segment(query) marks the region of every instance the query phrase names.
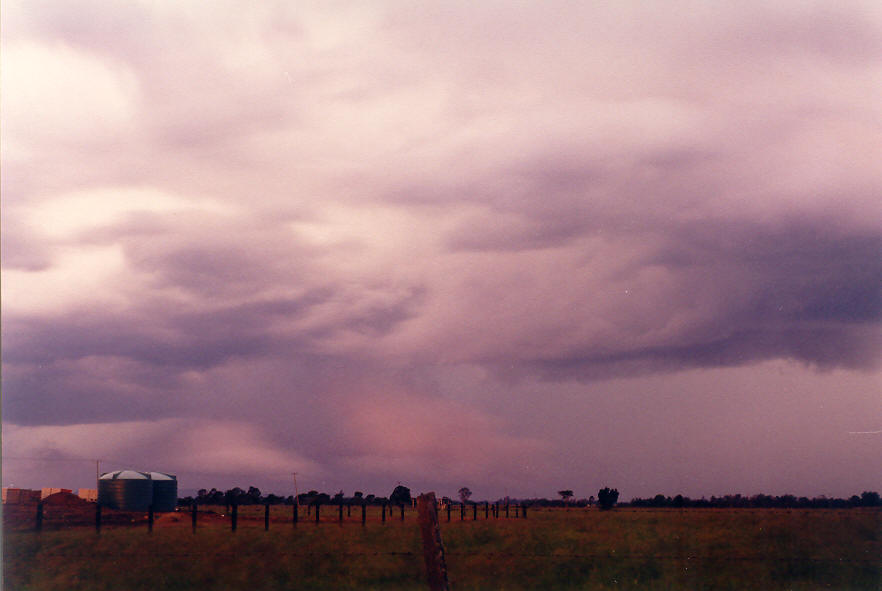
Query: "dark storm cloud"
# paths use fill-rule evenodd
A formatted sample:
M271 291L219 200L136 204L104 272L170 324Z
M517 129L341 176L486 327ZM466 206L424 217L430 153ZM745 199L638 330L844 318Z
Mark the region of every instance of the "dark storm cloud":
M710 303L716 310L712 316L668 334L664 340L645 347L624 332L619 343L585 341L583 355L551 348L542 356L525 362L549 379L596 378L676 370L689 367L719 367L746 364L766 359L790 358L824 369L836 367L871 369L882 363L882 249L882 233L842 226L828 219L787 219L772 224L708 219L695 224L672 223L663 218L644 220L624 232L632 241L654 245L634 267L623 271L625 280L647 268L663 268L675 281L682 299L664 302L675 311ZM506 249L537 248L537 239L523 234L509 242ZM728 286L732 289L715 291L711 303L693 295L707 285ZM594 227L586 220L586 232L610 231L611 227ZM551 233L547 242L562 245L556 233ZM651 301L659 295L648 292L639 296ZM630 312L621 308L623 326ZM511 371L503 358L501 372ZM667 319L659 317L657 325L663 325Z
M315 487L386 486L409 475L439 490L453 479L488 482L501 495L515 481L557 490L591 466L580 487L600 477L650 489L628 466L672 487L683 472L700 484L697 494L718 493L689 466L741 465L741 477L749 478L765 447L826 449L801 460L804 474L843 474L856 448L835 433L872 430L879 411L871 384L882 349L882 223L877 94L882 15L872 3L703 4L691 2L533 5L502 2L420 4L224 3L205 8L169 2L9 2L3 11L3 447L85 454L156 449L190 471L196 467L278 475L303 468ZM762 420L745 410L719 441L702 426L710 416L726 422L743 399L764 400ZM761 423L765 443L732 460ZM832 415L836 430L797 429L792 416L816 427ZM764 469L768 475L795 461L782 452ZM723 396L711 395L716 381L732 379Z

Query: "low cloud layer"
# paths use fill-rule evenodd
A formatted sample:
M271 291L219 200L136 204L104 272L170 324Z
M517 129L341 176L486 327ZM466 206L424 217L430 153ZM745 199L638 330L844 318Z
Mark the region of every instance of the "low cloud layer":
M304 471L330 486L381 486L411 477L426 486L484 478L493 494L514 490L519 479L547 486L572 452L554 433L560 414L538 425L533 403L579 408L603 391L639 414L644 405L621 384L643 384L647 401L691 372L752 372L767 379L769 363L786 369L809 399L830 386L829 375L862 385L859 393L831 392L809 421L857 404L876 423L843 425L846 431L873 431L882 421L877 399L882 345L882 217L878 86L882 12L871 3L708 6L689 3L620 3L610 7L379 3L368 7L230 3L211 11L160 3L109 4L96 0L61 6L53 2L5 3L3 13L3 452L113 455L174 464L168 470L217 473L258 449L268 472ZM102 452L65 436L118 425L151 443L167 437L156 425L245 441L237 451L200 452L136 454L120 435ZM643 479L618 469L610 473L636 494L648 494L669 478ZM619 461L642 466L647 441L637 431ZM812 478L802 472L783 486L814 495ZM718 491L710 475L691 484L690 494ZM781 464L769 464L744 482L754 487ZM708 457L728 457L728 439L708 447ZM835 464L851 443L845 441L823 460ZM790 407L783 403L769 411L786 424ZM694 391L681 404L694 405L706 392ZM19 480L40 470L16 466ZM573 434L576 449L595 439ZM855 476L847 484L882 487Z

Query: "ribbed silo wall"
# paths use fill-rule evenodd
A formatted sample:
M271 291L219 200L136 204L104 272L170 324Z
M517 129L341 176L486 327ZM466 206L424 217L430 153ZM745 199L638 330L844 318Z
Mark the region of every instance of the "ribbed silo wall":
M153 500L153 482L148 479L103 479L98 481L98 504L109 508L127 511L147 511Z
M161 512L169 512L174 511L177 505L177 479L163 480L156 479L151 481L153 488L153 493L152 500L154 511Z

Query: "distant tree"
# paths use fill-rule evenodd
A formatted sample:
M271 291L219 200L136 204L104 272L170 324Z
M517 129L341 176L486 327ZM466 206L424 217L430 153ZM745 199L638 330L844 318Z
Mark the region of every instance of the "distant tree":
M472 495L472 491L467 487L463 487L459 489L458 493L463 504L467 503L467 502Z
M561 498L564 503L567 503L570 498L574 496L574 492L571 490L566 489L568 490L562 490L557 493Z
M344 497L344 492L345 491L341 490L339 492L334 495L333 499L335 503L339 503Z
M363 492L361 491L355 491L354 494L354 498L361 500L363 497Z
M253 504L260 504L262 495L259 488L253 486L249 486L247 493L247 502Z
M245 495L245 491L238 487L233 488L228 490L224 493L224 500L225 504L229 505L238 504L242 504L242 500L244 495Z
M609 510L613 508L617 502L619 495L618 489L611 489L606 487L598 491L597 500L598 507L602 510Z
M594 505L595 501L595 497L592 495L591 495L588 500L588 503L589 507Z
M395 505L406 504L411 504L411 493L409 488L402 485L395 486L395 488L389 498L390 502Z
M366 502L370 504L374 502L376 498L377 497L373 494L368 494L365 498Z
M869 507L876 506L880 506L880 495L878 492L870 491L865 491L860 495L861 505Z

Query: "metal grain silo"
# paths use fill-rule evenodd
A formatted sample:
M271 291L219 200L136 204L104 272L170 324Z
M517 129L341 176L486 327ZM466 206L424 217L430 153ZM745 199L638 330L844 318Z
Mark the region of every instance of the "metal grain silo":
M127 511L146 511L153 501L153 484L149 474L130 470L120 470L103 474L99 479L98 486L98 504L110 508Z
M169 512L174 511L177 505L177 483L176 476L168 474L156 472L150 472L149 475L151 479L153 493L152 500L154 511L159 512Z

